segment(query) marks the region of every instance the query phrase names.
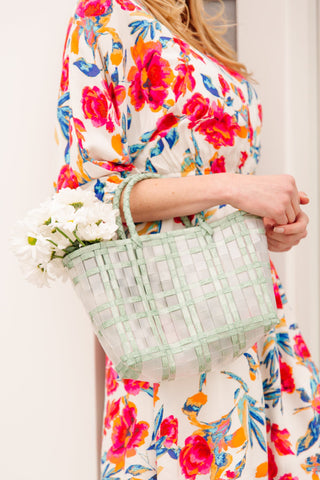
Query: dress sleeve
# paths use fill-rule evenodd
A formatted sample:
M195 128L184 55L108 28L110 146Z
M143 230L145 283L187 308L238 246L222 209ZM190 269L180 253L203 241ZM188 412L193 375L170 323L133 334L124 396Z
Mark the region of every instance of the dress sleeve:
M119 80L119 67L123 60L123 53L119 46L119 35L114 28L104 36L102 53L99 43L99 35L90 24L90 18L81 16L81 12L76 12L69 22L63 54L63 64L58 102L56 137L59 155L59 170L55 184L56 192L65 187L75 188L79 186L92 189L100 200L108 202L112 200L117 185L129 174L136 169L129 157L126 135L128 119L126 103L126 90Z

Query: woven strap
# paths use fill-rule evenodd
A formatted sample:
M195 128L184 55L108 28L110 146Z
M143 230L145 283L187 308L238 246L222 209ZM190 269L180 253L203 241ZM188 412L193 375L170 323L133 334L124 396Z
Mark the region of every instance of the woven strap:
M149 173L142 173L140 174L130 175L123 180L117 189L114 198L113 204L114 208L119 209L120 203L120 198L124 189L123 206L123 210L124 216L131 238L136 245L141 245L141 241L136 229L135 224L132 218L130 207L130 196L133 186L139 182L151 178L161 178L159 174ZM125 239L126 235L120 216L117 218L118 230L119 239ZM200 225L207 231L207 226L201 213L195 215ZM193 226L190 220L187 216L182 216L181 219L184 225L188 228Z

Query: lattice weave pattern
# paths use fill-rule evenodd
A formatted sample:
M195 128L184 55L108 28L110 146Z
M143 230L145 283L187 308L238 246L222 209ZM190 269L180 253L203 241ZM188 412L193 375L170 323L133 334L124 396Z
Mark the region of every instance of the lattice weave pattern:
M133 238L105 242L82 248L66 257L65 262L78 293L91 317L95 332L121 377L145 380L155 382L212 370L240 354L253 344L278 321L275 305L264 227L260 218L241 212L236 212L210 225L202 222L197 226L159 234L139 236L139 242Z

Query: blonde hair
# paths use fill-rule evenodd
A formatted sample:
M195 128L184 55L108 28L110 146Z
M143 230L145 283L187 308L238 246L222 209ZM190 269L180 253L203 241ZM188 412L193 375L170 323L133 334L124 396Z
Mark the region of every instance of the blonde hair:
M205 12L202 0L139 0L139 3L143 6L158 20L163 24L177 36L201 52L214 58L228 68L240 74L247 79L250 76L245 66L237 60L235 52L223 37L227 27L223 18L224 8L222 0L217 0L221 6L220 12L214 17L209 17Z

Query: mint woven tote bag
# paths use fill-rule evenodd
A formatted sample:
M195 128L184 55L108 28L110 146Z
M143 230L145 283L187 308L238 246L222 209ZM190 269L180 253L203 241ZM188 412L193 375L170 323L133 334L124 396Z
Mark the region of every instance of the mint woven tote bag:
M187 217L183 218L186 228L163 233L138 236L129 208L130 192L135 183L144 179L160 176L151 174L140 174L128 177L119 185L114 200L114 207L119 208L120 195L124 188L124 213L130 236L127 237L119 218L119 240L98 243L81 248L65 257L64 261L77 292L91 318L94 330L103 348L113 363L120 377L153 382L168 380L219 369L248 349L278 322L264 225L260 218L238 210L222 219L209 224L204 221L201 215L197 215L197 225L193 227Z

